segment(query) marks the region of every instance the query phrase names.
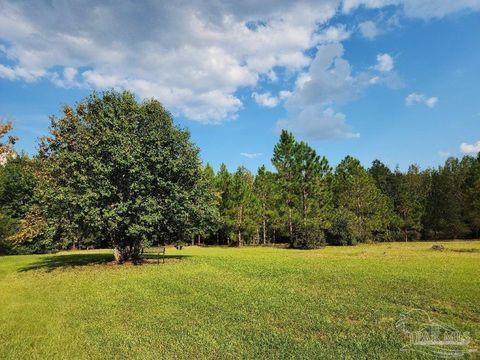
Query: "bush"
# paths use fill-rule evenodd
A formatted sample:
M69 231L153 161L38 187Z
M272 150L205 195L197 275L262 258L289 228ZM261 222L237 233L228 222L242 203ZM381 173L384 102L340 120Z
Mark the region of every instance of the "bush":
M4 214L0 213L0 255L15 253L14 244L9 238L17 231L18 225L18 221Z
M353 245L357 243L349 229L347 220L343 218L339 217L334 219L332 227L328 230L327 235L327 242L332 245Z
M308 223L297 226L294 235L293 248L311 249L320 248L326 245L325 236L325 230L317 224L311 223Z
M2 212L16 219L22 218L30 209L34 202L34 192L36 185L36 179L34 175L34 162L25 155L21 155L9 160L2 168L0 172L0 207Z
M54 246L47 223L38 208L34 207L18 222L18 226L16 228L16 232L11 234L9 238L10 243L15 247L15 252L24 254L29 253L42 253L54 251Z

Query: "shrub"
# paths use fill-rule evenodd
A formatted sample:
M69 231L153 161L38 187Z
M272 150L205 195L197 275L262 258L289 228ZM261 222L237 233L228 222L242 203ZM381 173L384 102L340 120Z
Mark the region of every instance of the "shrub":
M10 254L15 252L14 247L14 243L10 240L10 236L14 234L18 227L18 221L14 219L7 215L0 213L0 254Z

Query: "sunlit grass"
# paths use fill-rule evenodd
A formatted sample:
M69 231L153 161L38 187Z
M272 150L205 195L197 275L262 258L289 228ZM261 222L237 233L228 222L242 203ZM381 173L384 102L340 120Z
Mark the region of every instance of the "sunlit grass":
M209 248L188 247L181 251L168 247L165 264L113 266L110 251L67 252L51 255L0 257L0 358L14 359L77 358L219 358L365 358L418 358L420 354L401 352L407 340L395 325L400 313L413 309L423 309L432 317L471 334L476 348L480 348L480 252L480 242L444 242L446 251L431 251L432 243L387 243L346 247L328 247L322 250L306 251L264 247L226 248L213 247Z

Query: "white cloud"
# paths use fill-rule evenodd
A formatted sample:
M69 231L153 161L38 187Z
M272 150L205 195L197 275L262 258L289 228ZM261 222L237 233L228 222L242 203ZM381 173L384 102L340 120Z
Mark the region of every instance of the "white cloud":
M324 107L320 105L311 105L297 112L294 119L288 119L277 122L277 130L286 129L294 132L300 135L316 140L320 140L330 138L357 138L361 135L353 132L351 128L346 122L346 115L340 112L336 112L332 107Z
M443 158L447 158L451 156L451 153L447 151L442 151L442 150L438 152L438 155Z
M378 34L378 30L376 24L372 21L366 21L359 24L358 27L362 36L367 39L369 40L373 40Z
M270 92L267 92L260 94L256 92L252 92L252 97L258 105L271 108L275 107L278 105L279 101L277 97L272 96Z
M273 69L272 69L268 71L266 75L268 79L272 82L276 82L278 79L278 77L276 73Z
M431 108L435 107L438 102L438 97L430 97L426 99L425 102L426 105Z
M260 153L251 153L244 152L240 153L241 156L246 157L250 159L251 159L255 158L264 154Z
M69 82L73 82L77 74L77 70L75 68L69 67L65 67L64 70L64 78Z
M259 106L272 108L275 107L282 101L290 97L292 93L292 92L285 90L281 90L283 91L279 91L278 96L274 96L269 92L260 93L254 92L252 93L252 97Z
M296 88L287 103L299 102L303 104L314 103L320 102L326 104L333 102L345 102L357 97L363 91L367 84L367 80L365 74L353 75L349 62L343 58L344 48L342 44L330 44L319 47L316 55L308 71L300 75L297 81Z
M292 92L291 91L283 90L279 92L279 98L283 100L284 99L286 99L291 96Z
M318 140L329 138L354 138L359 137L346 122L346 117L344 113L335 111L333 105L340 105L361 96L370 83L371 76L365 73L352 74L351 66L343 57L344 49L342 45L337 43L320 46L314 59L308 71L301 74L297 79L295 89L287 99L285 105L287 112L287 118L277 122L277 130L285 128L303 136Z
M300 98L303 84L309 88L303 92L306 103L314 104L312 98L319 99L322 104L346 101L355 97L368 85L371 78L361 73L351 74L350 65L341 55L336 55L330 63L333 67L333 72L308 69L312 62L322 67L322 55L313 60L308 51L319 46L336 45L350 36L350 30L343 25L328 26L341 7L346 13L361 5L378 8L389 5L401 6L408 16L431 17L440 16L463 9L479 10L480 6L473 0L343 0L301 0L293 2L284 0L259 2L243 1L199 1L185 2L147 1L140 6L133 1L123 1L113 4L87 0L79 2L24 2L0 0L0 57L9 61L0 66L0 77L11 80L30 82L40 79L47 79L58 86L67 87L77 86L102 89L110 87L131 89L142 97L156 97L175 114L202 122L220 122L234 117L243 104L237 94L240 89L254 89L263 78L278 82L278 76L298 77L292 95L288 100ZM389 85L399 81L393 75L388 79L385 74L376 83ZM359 30L367 37L375 35L371 24ZM318 96L312 93L313 87L322 90Z
M430 108L431 108L435 107L439 100L438 97L432 96L434 97L427 97L427 96L423 94L411 93L405 99L405 103L408 107L409 106L416 104L423 104Z
M386 54L381 54L377 55L377 63L375 67L375 69L381 72L388 72L392 71L394 67L394 63L393 59L390 55L385 53Z
M480 152L480 141L475 142L477 143L470 144L466 143L462 143L460 146L460 151L461 149L462 153L469 154L476 154Z
M362 37L368 40L372 40L376 39L379 35L387 33L395 30L401 27L400 21L401 23L402 11L397 10L392 13L388 12L380 12L375 18L361 22L357 26L357 30Z
M37 79L42 77L46 74L46 70L32 68L32 69L20 66L10 67L0 64L0 78L5 78L9 80L22 80L28 83L34 82Z
M320 44L337 43L345 40L349 38L351 34L350 31L347 30L345 25L338 25L336 26L331 26L323 30L314 36L314 42Z
M318 31L335 16L340 0L288 2L267 2L255 5L244 2L215 2L211 1L174 3L149 0L140 6L134 2L126 1L109 5L87 0L81 3L71 2L38 3L34 6L28 3L0 1L0 40L2 44L2 53L13 65L0 67L0 76L12 80L35 81L43 77L62 87L78 86L102 89L110 87L131 89L141 97L158 97L173 113L204 122L219 122L234 116L243 104L236 94L240 88L255 86L262 77L277 81L276 68L282 68L291 76L308 66L312 60L305 51L323 42L341 41L350 35L344 26L329 27Z
M112 88L119 87L124 81L124 80L114 75L105 75L101 73L96 71L89 70L82 73L82 76L85 82L95 88Z
M61 87L67 88L76 87L81 87L85 85L80 82L76 80L77 75L78 73L77 69L70 67L65 67L63 70L63 75L56 72L53 72L48 75L50 79L56 86Z
M375 71L378 64L370 67L363 71L354 73L348 61L343 57L344 51L343 45L339 43L320 45L315 56L308 70L302 73L297 77L295 87L285 102L285 107L287 111L287 117L277 123L277 130L284 128L315 140L330 138L357 138L361 136L351 128L347 121L345 114L335 109L362 96L368 87L376 85L383 85L393 88L401 87L403 82L393 69L393 61L388 54L380 54L376 60L382 64L381 71Z
M402 8L405 15L411 17L428 19L431 18L440 18L453 13L463 10L469 10L476 11L480 10L480 2L476 0L344 0L342 4L342 8L345 13L348 13L360 6L364 6L368 8L380 8L391 5L398 6Z
M416 103L423 103L425 100L425 95L421 94L411 93L405 99L405 104L408 106L412 105Z
M295 84L295 87L298 89L303 89L304 85L309 82L311 81L311 76L307 73L300 73L297 77Z
M13 80L17 78L17 76L14 69L11 68L0 64L0 76L1 78L5 78L11 80Z

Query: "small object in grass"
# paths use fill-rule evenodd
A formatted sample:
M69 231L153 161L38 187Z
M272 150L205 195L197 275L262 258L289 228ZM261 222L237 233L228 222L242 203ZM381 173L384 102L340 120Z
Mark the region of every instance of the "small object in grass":
M437 251L444 251L445 249L446 248L442 245L440 245L436 244L432 246L431 249Z
M157 264L161 263L160 262L160 257L162 257L162 262L165 263L165 256L166 248L164 245L163 247L159 247L157 260Z

